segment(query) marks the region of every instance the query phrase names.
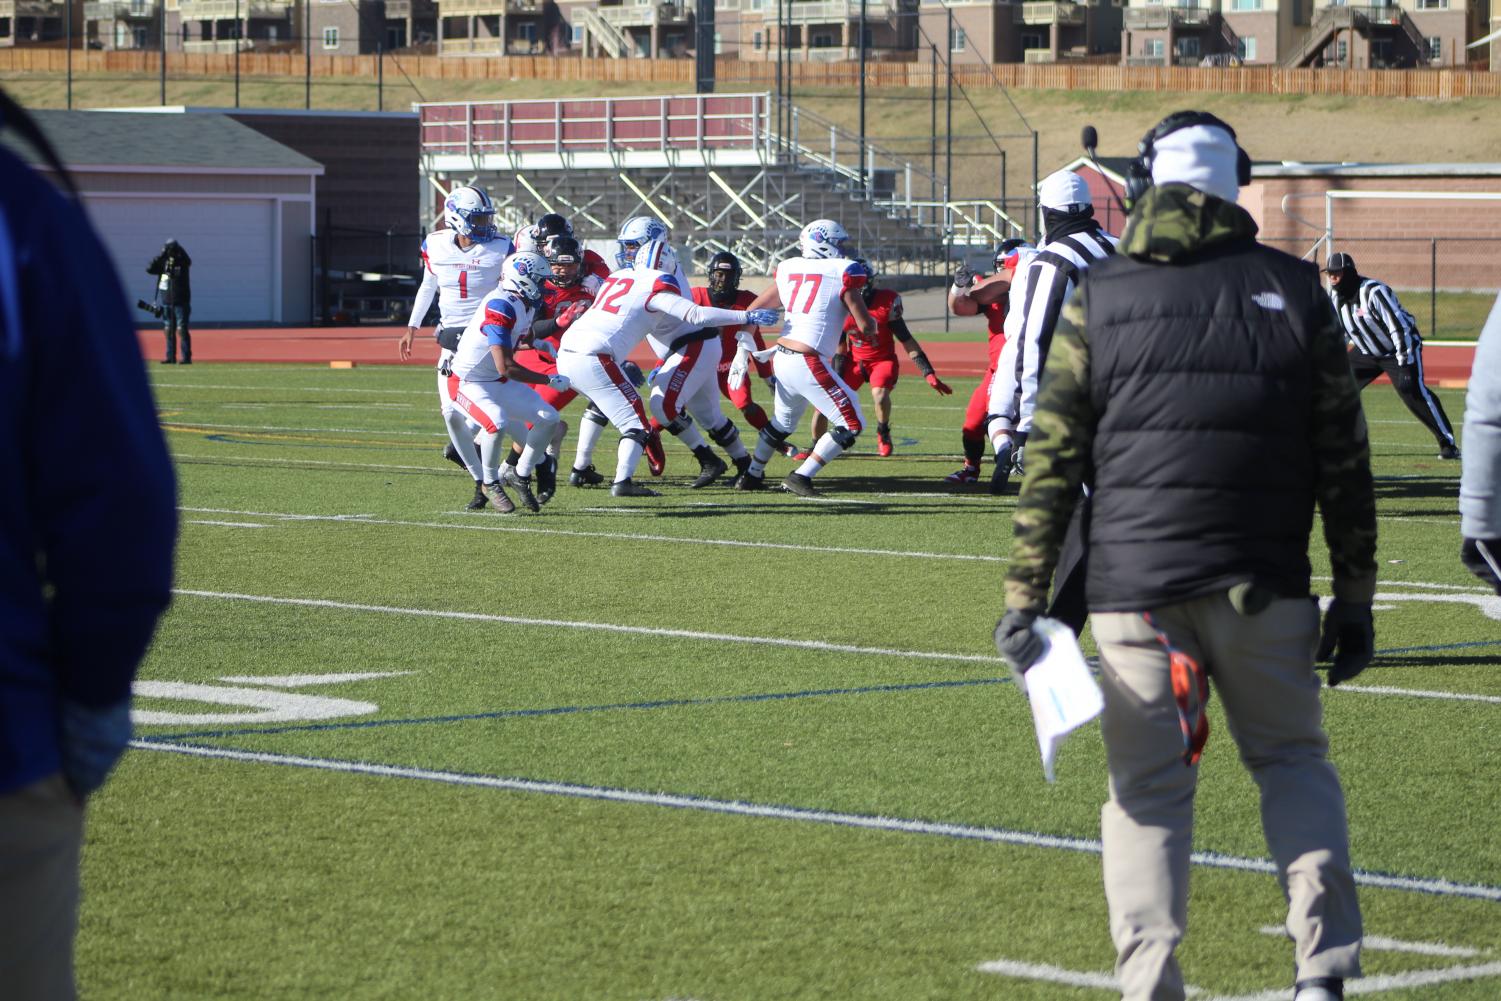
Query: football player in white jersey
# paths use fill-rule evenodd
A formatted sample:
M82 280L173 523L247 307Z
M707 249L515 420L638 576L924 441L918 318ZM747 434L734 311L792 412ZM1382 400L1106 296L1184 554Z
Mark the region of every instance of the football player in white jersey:
M531 385L546 385L561 393L569 388L567 376L548 376L519 365L512 356L517 339L528 331L536 308L542 298L542 284L550 269L545 259L536 253L519 253L505 260L498 288L489 293L463 333L453 363L453 372L460 380L453 397L454 404L480 426L478 438L484 494L493 508L504 513L515 509L502 484L513 487L526 508L536 513L541 507L531 489L531 475L549 443L559 419L557 409L544 402ZM526 425L525 447L515 466L506 465L503 477L500 470L503 457L501 430L510 424L513 437L519 440Z
M444 454L464 467L475 480L475 494L468 507L474 511L485 506L482 471L474 442L474 429L453 404L453 391L458 382L451 365L460 337L485 295L496 287L504 259L512 253L511 241L499 235L494 224L494 206L485 192L475 186L454 187L444 204L445 227L428 235L422 243L423 276L405 334L398 341L400 359L409 359L414 339L436 296L441 317L433 333L440 347L437 380L440 408L451 441Z
M573 388L589 398L622 434L612 492L613 496L657 496L656 492L632 481L648 437L647 417L641 398L619 365L648 334L667 334L685 324L701 327L731 324L771 324L778 318L774 310L728 310L696 305L687 296L687 287L678 277L676 256L664 240L657 239L642 245L632 266L610 274L589 309L565 331L558 356L558 371L569 378Z
M752 307L781 306L786 312L773 363L776 386L774 413L760 435L749 469L736 485L741 490L763 489L765 466L798 424L810 403L830 421L829 430L819 437L807 459L781 482L785 490L806 497L818 496L811 479L826 465L852 445L863 428L863 415L856 395L839 376L830 360L838 346L846 317L852 317L861 336L871 342L877 338L876 324L867 309L861 291L869 276L865 266L849 258L849 235L838 222L817 219L804 227L799 236L800 256L779 262L774 285L756 299Z

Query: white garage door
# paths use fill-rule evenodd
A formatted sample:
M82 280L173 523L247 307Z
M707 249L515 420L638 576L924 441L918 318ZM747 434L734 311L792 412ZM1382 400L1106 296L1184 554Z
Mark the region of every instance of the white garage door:
M113 259L128 299L152 299L155 285L144 270L168 239L176 239L191 256L192 320L252 323L277 319L276 269L273 244L275 201L268 199L163 198L113 197L104 192L85 195L87 209Z

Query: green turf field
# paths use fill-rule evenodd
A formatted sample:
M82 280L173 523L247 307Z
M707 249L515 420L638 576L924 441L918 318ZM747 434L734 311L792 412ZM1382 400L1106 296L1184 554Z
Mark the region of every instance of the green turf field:
M82 996L92 999L501 999L519 1001L1104 999L1112 961L1095 842L1106 781L1097 726L1063 748L1056 786L1044 783L1027 708L990 646L1015 500L947 491L969 380L941 399L912 377L897 388L895 458L875 459L867 442L821 477L826 500L684 488L693 461L672 442L663 498L625 501L565 486L540 515L465 514L471 483L443 459L432 375L424 369L200 366L152 371L181 482L180 593L143 668L141 740L91 809L79 961ZM1457 476L1386 386L1368 390L1382 519L1377 664L1325 700L1335 759L1345 780L1367 924L1366 991L1402 1001L1501 997L1500 606L1458 566ZM1277 936L1281 894L1266 866L1254 792L1217 712L1203 768L1190 935L1180 954L1199 998L1266 1001L1289 994L1291 947ZM1441 394L1457 424L1463 395Z

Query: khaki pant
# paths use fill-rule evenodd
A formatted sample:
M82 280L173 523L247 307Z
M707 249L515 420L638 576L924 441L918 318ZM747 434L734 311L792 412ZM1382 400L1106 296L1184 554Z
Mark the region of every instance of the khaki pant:
M72 1001L75 997L72 954L79 906L79 864L85 812L59 773L0 797L0 994L9 1001Z
M1344 800L1336 771L1327 759L1328 740L1321 723L1320 683L1312 668L1318 629L1318 608L1309 600L1279 600L1256 616L1240 616L1223 593L1151 610L1153 620L1170 642L1205 666L1228 719L1230 734L1260 791L1263 830L1290 906L1285 926L1295 942L1296 978L1358 976L1361 922L1350 865ZM1102 725L1110 777L1110 798L1102 811L1104 881L1117 960L1116 970L1126 1001L1181 1001L1186 994L1174 950L1186 931L1194 797L1198 768L1184 765L1184 741L1172 689L1167 651L1140 613L1095 613L1091 620L1100 651L1105 702ZM1212 734L1205 754L1228 753L1224 734Z

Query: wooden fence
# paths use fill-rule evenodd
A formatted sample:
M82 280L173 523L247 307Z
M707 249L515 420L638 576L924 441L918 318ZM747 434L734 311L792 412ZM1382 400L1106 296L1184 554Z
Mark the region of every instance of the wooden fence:
M1211 92L1283 95L1327 95L1445 99L1501 96L1501 72L1448 69L1377 70L1367 69L1295 69L1267 66L1220 68L1057 64L956 65L953 70L956 83L981 89L998 83L1008 88L1114 92L1129 91ZM612 83L654 83L687 87L693 83L694 63L691 59L596 59L542 56L474 57L386 56L385 77L394 83L404 74L420 79L529 80L588 80ZM240 56L240 73L245 76L302 78L310 70L314 78L346 77L375 79L378 56L333 56L251 52ZM159 54L139 51L79 51L72 56L75 77L99 74L153 75L159 72ZM928 62L878 62L867 65L866 80L871 87L929 88L935 71ZM851 63L796 63L789 66L794 87L847 87L859 82L858 65ZM65 73L65 51L18 47L0 50L0 72ZM233 54L171 53L167 70L171 78L233 75ZM776 63L722 58L717 63L718 80L723 84L773 86ZM945 70L936 69L941 83Z

